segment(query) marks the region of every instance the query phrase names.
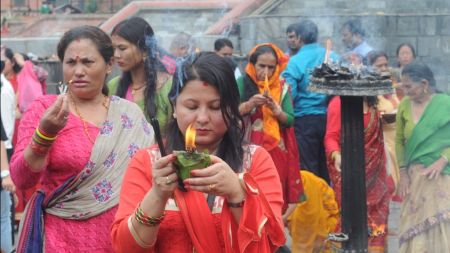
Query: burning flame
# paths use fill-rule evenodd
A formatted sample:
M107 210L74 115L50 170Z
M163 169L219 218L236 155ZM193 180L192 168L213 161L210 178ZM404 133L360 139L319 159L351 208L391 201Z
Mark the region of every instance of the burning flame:
M327 39L326 42L326 52L324 62L324 64L327 64L329 59L330 54L332 46L332 41L331 39Z
M201 52L200 48L195 48L195 53L200 53Z
M196 148L195 143L196 129L192 126L192 122L188 127L185 134L185 147L186 151L193 152Z
M372 227L372 231L371 236L375 237L384 235L386 233L385 226L384 224L379 225L379 226L374 223L372 223L371 226Z

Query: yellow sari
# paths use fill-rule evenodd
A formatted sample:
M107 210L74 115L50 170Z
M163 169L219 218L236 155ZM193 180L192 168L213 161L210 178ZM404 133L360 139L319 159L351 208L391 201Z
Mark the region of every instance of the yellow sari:
M339 209L335 197L333 189L322 179L307 171L301 170L301 177L305 193L307 200L298 204L293 212L288 218L288 227L292 240L292 253L301 253L324 252L324 242L330 232L334 231L339 219Z

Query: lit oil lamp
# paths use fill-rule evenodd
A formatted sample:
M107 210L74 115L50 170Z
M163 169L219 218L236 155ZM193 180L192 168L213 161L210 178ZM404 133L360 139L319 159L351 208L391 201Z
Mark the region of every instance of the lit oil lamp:
M192 153L196 151L195 141L196 135L196 129L192 126L192 122L188 127L186 131L185 142L185 149L188 153Z
M177 169L178 177L182 180L190 177L192 170L205 168L211 164L211 160L208 152L197 152L195 144L196 129L190 124L186 131L185 138L185 151L173 151L177 158L174 163Z

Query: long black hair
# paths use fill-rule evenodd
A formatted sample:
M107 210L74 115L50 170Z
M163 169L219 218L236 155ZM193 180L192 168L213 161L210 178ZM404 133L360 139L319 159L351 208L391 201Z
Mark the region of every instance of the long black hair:
M186 61L178 65L172 88L169 95L173 107L177 98L182 91L184 87L189 81L198 80L208 83L216 88L220 96L220 106L223 118L227 127L227 130L218 146L217 155L227 163L234 171L238 172L242 170L243 154L242 142L243 140L242 118L239 112L239 94L234 76L233 70L227 62L223 58L212 52L204 52L188 57ZM174 150L183 150L185 146L184 137L178 126L176 119L171 116L168 125L166 134L167 138L167 152L170 153Z
M14 52L9 48L5 48L4 50L4 54L10 61L12 65L13 72L16 74L17 74L21 71L22 67L18 64L17 63L14 57Z
M85 25L73 28L68 31L63 35L58 44L57 49L57 54L61 62L63 62L66 49L73 41L80 39L88 39L93 42L106 63L110 63L111 60L114 54L114 50L112 44L111 38L102 30L98 27ZM106 84L104 84L101 92L105 95L108 95L108 88Z
M411 50L413 58L414 59L416 59L416 53L415 49L413 45L409 43L403 43L401 44L397 47L396 54L397 59L399 56L399 55L401 48L406 47L407 47ZM399 68L400 67L400 63L398 63Z
M149 118L155 117L156 113L155 95L156 91L157 75L157 47L153 29L143 18L137 17L132 17L132 18L124 20L117 24L112 31L111 36L116 35L126 40L137 47L141 52L145 53L146 56L143 62L146 80L144 95L145 114ZM131 71L127 71L122 74L117 88L116 95L123 98L132 82Z
M376 62L378 58L383 57L385 57L387 61L388 59L389 61L388 54L387 56L386 52L379 50L373 50L368 53L367 58L368 64L371 66Z

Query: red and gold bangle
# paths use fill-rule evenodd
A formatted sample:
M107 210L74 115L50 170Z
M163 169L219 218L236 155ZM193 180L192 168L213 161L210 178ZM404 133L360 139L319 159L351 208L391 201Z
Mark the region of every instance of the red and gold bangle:
M146 215L140 207L140 203L139 205L136 209L135 214L135 219L141 224L147 226L156 226L160 224L163 220L165 216L165 213L158 217L151 217Z

